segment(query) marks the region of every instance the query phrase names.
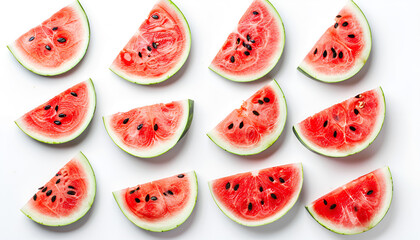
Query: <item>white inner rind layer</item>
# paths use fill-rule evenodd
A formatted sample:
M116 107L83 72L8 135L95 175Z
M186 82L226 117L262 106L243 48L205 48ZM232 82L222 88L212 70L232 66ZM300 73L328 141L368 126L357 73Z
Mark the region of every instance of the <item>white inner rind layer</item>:
M69 59L61 65L57 67L45 67L39 64L32 60L31 56L28 56L28 54L17 47L15 42L7 46L19 63L30 71L40 75L47 76L53 76L58 75L64 73L68 71L78 64L83 58L87 50L89 44L90 38L90 31L89 22L86 13L81 5L78 0L73 3L74 4L69 5L78 15L81 21L82 27L81 31L84 35L79 37L82 41L81 47L78 50L76 55L71 59Z
M109 135L115 144L120 148L131 155L143 158L150 158L158 156L168 151L176 145L176 144L183 136L188 129L190 124L191 124L193 112L193 100L188 99L179 101L177 103L181 104L183 110L183 114L178 128L172 136L172 137L158 143L156 143L151 146L139 148L132 147L125 144L115 132L111 124L111 120L113 115L103 117L104 125Z
M48 226L63 226L68 225L75 222L81 218L88 212L92 205L94 201L96 193L96 181L95 177L94 172L87 158L83 154L82 152L79 152L72 160L74 159L80 163L82 167L83 172L85 173L84 177L87 184L86 189L86 197L80 202L78 207L71 215L63 217L55 217L47 216L38 211L37 209L32 207L32 204L28 203L24 206L21 210L25 215L34 221L40 224Z
M192 171L185 174L188 178L190 183L190 195L188 199L188 202L185 206L180 212L175 215L169 216L164 219L164 220L152 222L145 219L140 218L134 214L132 212L128 206L126 201L124 197L126 192L126 189L121 190L113 192L113 195L120 209L127 218L133 223L137 226L141 228L149 231L158 232L162 232L171 230L179 226L186 221L191 214L195 206L197 198L198 191L198 187L196 175L194 171Z
M389 167L383 167L376 173L376 177L379 177L378 182L384 182L386 189L384 189L384 195L382 198L383 200L379 209L375 216L367 226L356 226L352 228L347 228L349 227L342 226L338 223L331 221L328 219L324 218L316 213L313 208L313 203L312 203L305 207L308 211L317 222L326 228L332 231L340 234L344 234L348 235L361 233L369 230L377 225L384 217L389 209L392 201L393 193L393 183L391 173Z
M240 82L247 82L256 80L264 76L272 70L275 66L281 57L285 44L285 32L284 25L281 18L279 14L273 5L267 0L259 0L269 10L274 21L276 21L279 28L278 31L280 35L277 37L281 40L275 51L271 56L270 60L266 67L260 71L256 71L252 74L244 76L242 75L237 75L231 74L227 72L220 68L212 62L208 68L213 71L219 75L230 80Z
M93 83L91 79L85 81L88 90L89 100L89 108L88 106L86 117L83 122L77 129L72 129L73 133L63 137L57 138L52 137L48 136L48 133L41 133L32 130L30 126L28 126L24 120L24 117L18 118L15 122L18 127L26 134L32 138L41 142L52 144L59 144L67 142L72 140L79 136L89 125L93 117L96 107L96 96L95 89Z
M226 151L239 155L251 155L259 153L265 150L269 147L278 139L282 132L284 128L286 122L287 116L287 107L286 100L282 91L280 87L276 81L272 80L268 85L275 91L278 101L278 107L280 111L278 121L275 127L271 132L264 136L263 135L261 139L256 145L243 147L237 146L226 140L220 133L216 128L207 133L208 137L217 145Z
M310 62L302 61L298 68L310 76L318 80L325 82L339 82L350 78L360 71L366 62L369 57L372 46L372 39L370 27L367 20L365 16L361 10L354 2L350 0L344 8L349 9L354 15L359 22L360 26L363 30L365 45L363 50L357 57L354 66L349 70L345 73L341 74L326 74L319 72L312 66Z
M381 87L374 89L377 94L379 104L378 107L378 114L376 119L375 124L365 141L359 143L353 147L345 150L333 149L328 149L320 147L312 143L313 142L304 136L306 135L303 134L299 124L293 125L293 130L295 134L302 143L308 148L313 151L322 155L333 157L345 157L359 152L363 150L369 146L376 138L381 130L383 125L386 113L386 106L384 94Z
M295 168L300 170L299 175L300 173L299 191L296 192L295 195L290 196L290 202L281 209L280 211L269 217L264 219L252 220L242 219L240 218L232 212L217 198L213 192L213 183L218 179L208 182L210 191L215 202L221 211L227 216L234 221L242 225L252 227L264 225L271 223L279 219L285 215L294 205L297 201L299 197L303 184L303 168L301 163L293 164Z
M157 77L145 77L132 74L125 71L118 66L114 64L111 65L109 69L116 74L122 78L131 82L138 84L147 85L156 84L162 82L166 80L175 74L184 64L188 58L191 47L191 32L187 21L185 17L178 7L170 0L160 0L160 4L163 4L167 6L175 12L177 17L179 21L178 24L182 25L181 29L185 30L185 43L183 47L184 50L177 64L172 67L169 71L161 76Z

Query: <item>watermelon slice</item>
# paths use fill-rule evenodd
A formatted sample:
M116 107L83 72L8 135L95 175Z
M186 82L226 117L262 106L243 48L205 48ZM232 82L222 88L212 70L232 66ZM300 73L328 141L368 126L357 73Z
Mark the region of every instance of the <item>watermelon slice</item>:
M192 172L184 173L174 176L158 180L113 192L114 197L124 215L132 222L139 227L154 232L162 232L171 230L181 225L191 214L196 204L198 188L196 175L193 170Z
M148 17L141 25L135 34L120 52L109 69L119 76L131 82L145 85L158 83L166 80L176 73L182 67L189 55L191 44L191 35L188 23L181 11L174 3L169 0L160 0L153 8Z
M211 131L207 134L209 138L221 148L229 152L240 155L250 155L260 153L272 145L278 138L281 134L285 125L287 114L287 107L285 98L281 89L275 80L274 80L259 90L242 104L240 108L233 111Z
M360 152L371 144L380 132L385 118L385 112L386 108L384 95L381 87L359 94L347 100L332 106L312 116L293 126L293 131L300 141L309 149L320 154L332 157L343 157Z
M176 101L165 104L162 103L133 109L127 112L120 112L103 118L104 125L109 135L116 145L128 153L135 156L145 158L149 158L158 156L170 150L187 132L191 124L193 116L193 100L186 100Z
M355 234L367 231L377 225L383 218L386 214L390 206L392 200L393 190L392 176L388 167L383 167L356 179L345 185L338 188L309 204L306 208L315 220L327 229L340 234Z
M39 75L50 76L58 75L68 71L78 64L84 56L88 48L90 37L90 31L88 19L82 7L78 1L77 1L57 12L51 17L36 27L30 30L8 46L9 49L16 59L27 69Z
M368 58L371 50L372 42L370 27L363 13L360 9L354 2L350 0L338 14L335 19L335 23L325 32L309 52L299 66L299 70L313 78L325 82L339 82L350 78L361 70Z
M293 207L299 196L303 182L303 171L301 163L296 163L268 168L257 171L242 173L214 180L209 182L209 186L214 200L223 213L237 223L247 226L258 226L267 224L275 221L283 216Z
M39 188L37 192L33 196L21 210L27 216L34 221L40 224L50 226L61 226L68 225L80 219L88 212L92 205L95 198L96 190L96 182L93 170L87 159L80 151L75 157L56 173L54 177L49 180L46 184Z
M244 82L252 81L262 77L272 70L280 58L282 54L285 43L285 33L282 20L280 16L272 4L267 0L254 0L240 20L236 30L230 34L222 47L213 60L209 68L221 76L233 81Z
M93 118L96 106L96 96L94 86L92 80L90 79L86 81L79 83L56 96L45 103L30 111L17 120L15 122L20 129L29 136L41 142L52 144L58 144L67 142L72 140L79 136L87 127Z

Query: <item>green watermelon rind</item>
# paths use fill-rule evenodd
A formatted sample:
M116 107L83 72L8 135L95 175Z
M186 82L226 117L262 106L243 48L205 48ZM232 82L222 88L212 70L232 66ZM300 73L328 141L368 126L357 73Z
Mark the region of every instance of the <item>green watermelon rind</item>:
M23 122L20 121L20 119L14 121L15 123L19 128L21 130L27 135L32 138L40 142L46 143L49 144L60 144L69 142L73 140L82 134L90 124L92 120L96 110L96 93L95 88L93 82L91 78L90 78L85 82L88 82L88 85L90 89L91 90L88 92L92 94L91 98L93 103L92 112L91 114L87 116L83 127L82 126L79 130L68 137L57 139L50 138L42 136L35 136L36 133L30 131L25 127Z
M278 220L284 216L291 210L298 200L302 189L304 178L303 166L302 163L296 163L296 165L300 165L301 178L299 190L296 194L296 195L287 208L285 208L285 211L281 212L282 213L274 216L276 217L271 217L268 221L254 222L249 223L241 221L231 214L227 212L227 210L223 208L220 202L216 199L212 190L212 181L208 182L208 184L212 197L214 201L218 207L223 213L224 214L233 221L239 224L249 227L254 227L263 226L274 222Z
M81 17L84 17L85 21L85 25L88 32L87 37L87 41L86 46L83 50L83 55L82 53L82 49L80 56L76 57L75 59L71 61L73 63L69 64L66 64L69 66L62 67L57 70L51 71L45 71L39 70L34 67L29 66L29 64L25 64L25 61L23 60L23 56L19 57L19 53L17 49L15 49L14 45L13 47L14 43L7 45L7 47L17 61L24 67L28 70L36 74L43 76L55 76L63 74L69 71L75 67L84 57L87 51L90 41L90 26L88 18L86 13L79 0L75 0L77 4L74 4L79 7L78 11Z
M280 50L279 48L278 58L274 61L273 59L273 64L269 66L263 71L259 74L252 77L242 77L245 79L239 79L234 77L236 76L232 76L229 74L222 74L224 73L218 71L216 68L212 67L212 63L208 68L217 74L222 77L235 82L249 82L257 80L268 74L277 64L279 60L280 60L284 50L286 38L286 36L284 24L280 15L276 9L272 4L271 2L267 0L262 0L264 1L269 4L267 4L273 11L278 17L278 21L281 25L282 40Z
M316 80L327 83L336 83L344 81L349 79L356 75L359 71L360 72L363 67L369 58L372 47L372 35L370 26L366 17L363 12L360 8L354 1L350 0L349 2L357 8L354 9L357 9L365 21L368 28L369 38L368 37L369 42L368 46L367 53L363 55L362 63L361 61L359 64L360 66L351 71L342 77L337 77L337 79L330 79L326 80L321 77L316 77L316 73L312 73L312 71L306 67L304 66L303 62L297 68L300 72L309 77Z
M84 154L80 151L75 157L80 161L85 168L87 175L92 182L92 189L91 196L88 200L86 204L86 208L80 210L80 213L73 215L77 216L66 220L66 218L59 219L61 220L57 223L50 222L46 221L43 221L36 216L36 213L30 213L31 209L25 209L25 205L22 209L20 209L22 213L32 220L42 225L55 227L66 226L76 222L87 214L91 208L94 202L96 195L97 186L96 185L96 179L95 174L92 167L90 163Z
M154 228L150 228L146 227L139 223L138 223L133 219L131 217L127 210L125 210L123 204L119 200L119 199L118 195L119 191L115 191L113 192L113 196L119 207L121 211L125 216L125 217L138 227L148 231L155 232L166 232L174 229L180 226L181 225L189 218L193 211L195 207L197 201L198 191L198 182L197 177L195 171L191 171L195 181L191 182L194 183L194 189L193 187L194 193L194 200L192 204L192 206L186 206L191 208L191 211L190 211L179 221L176 224L169 227L158 228L158 227Z
M358 153L362 151L371 145L378 136L382 129L384 123L386 112L386 105L385 96L383 92L382 87L379 87L383 101L383 105L384 109L383 110L383 114L378 115L378 116L382 115L382 121L380 126L375 133L373 138L369 139L368 139L367 143L362 143L366 145L360 148L355 151L350 151L344 154L342 153L335 154L331 153L328 153L328 151L325 151L317 150L310 146L310 144L305 141L303 136L300 135L298 130L296 129L296 125L292 127L292 129L295 135L300 142L308 149L313 152L324 156L337 158L350 156Z
M153 81L147 82L141 82L137 79L133 79L129 76L120 71L113 65L112 65L108 68L115 74L123 79L136 84L145 85L152 85L157 84L163 82L167 80L177 73L182 67L188 59L191 48L191 31L187 20L185 16L179 8L170 0L164 0L167 1L171 6L172 4L173 8L178 14L180 20L184 20L184 25L188 30L188 34L186 34L188 43L188 46L186 50L185 48L186 54L185 52L185 57L179 61L178 66L174 67L166 76L154 79L153 77ZM143 80L147 78L143 78L139 80Z
M158 154L150 155L143 155L137 154L121 146L123 144L118 144L116 140L112 137L111 127L109 125L107 121L108 117L103 116L103 123L108 134L116 145L125 152L133 156L139 157L142 158L152 158L157 157L169 151L170 150L185 136L189 129L191 125L194 113L194 101L190 99L187 99L188 103L188 114L186 123L183 128L183 131L180 136L174 144L170 146L164 148L164 150L157 153Z
M239 150L231 149L226 149L230 146L229 145L225 145L223 139L218 139L217 135L213 130L207 133L207 136L218 146L222 149L230 153L242 156L256 155L264 151L273 145L278 139L281 135L284 130L286 124L288 112L287 107L287 102L284 94L281 88L277 82L277 81L273 79L271 85L274 81L275 84L272 84L277 87L279 91L277 92L281 94L282 95L276 95L280 98L278 99L283 99L283 103L278 103L284 106L284 111L280 114L284 114L284 121L281 126L278 127L282 129L279 129L277 133L278 135L272 138L268 141L260 145L257 150L252 150L240 152Z
M342 232L331 227L327 226L328 225L321 220L321 219L317 218L316 214L312 212L310 207L309 206L305 206L305 208L312 217L313 218L322 226L327 229L335 233L343 235L353 235L365 232L373 228L379 224L386 215L388 212L392 202L393 196L393 181L392 177L391 172L388 166L384 167L387 169L387 173L389 176L388 180L391 186L391 192L390 197L387 204L385 204L385 211L383 211L383 213L378 214L378 216L376 220L367 228L361 231L353 232L350 233Z

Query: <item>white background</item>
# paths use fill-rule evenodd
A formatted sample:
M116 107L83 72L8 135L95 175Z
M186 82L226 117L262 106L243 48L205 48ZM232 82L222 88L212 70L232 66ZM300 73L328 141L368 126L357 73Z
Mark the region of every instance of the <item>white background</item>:
M84 60L69 73L56 77L41 77L26 70L13 58L6 45L72 1L65 0L17 1L3 1L0 10L0 80L2 84L0 124L0 239L7 239L140 239L340 239L414 239L420 223L418 205L420 176L419 139L419 79L420 64L418 60L420 36L418 12L420 5L418 1L357 0L358 4L368 18L373 33L373 47L370 57L362 71L350 80L335 84L326 84L308 78L295 69L324 30L333 24L334 18L346 0L271 0L283 19L286 31L286 45L281 59L273 71L260 80L250 83L237 83L221 78L207 68L214 56L249 5L251 0L175 0L189 22L192 35L192 49L186 64L175 76L163 83L153 86L136 85L118 77L107 68L147 15L156 1L150 0L121 0L117 1L81 0L91 23L91 42ZM301 197L291 211L277 222L261 227L250 228L239 225L225 216L214 203L207 186L209 180L227 175L294 162L303 162L305 178ZM387 103L387 113L382 132L370 147L358 154L346 158L334 159L314 154L298 142L291 129L292 125L312 114L337 102L379 85L383 87ZM321 227L304 209L305 205L325 193L359 176L386 165L390 166L394 181L394 198L389 212L380 224L368 232L354 236L340 236ZM194 119L188 134L168 153L153 159L140 159L127 154L118 148L108 136L102 123L102 116L149 104L176 100L190 98L195 100ZM275 78L283 89L288 103L288 117L285 129L276 143L266 151L256 156L242 157L225 152L208 139L206 133L243 101L268 82L270 78ZM163 233L151 233L138 228L124 217L111 195L112 191L189 170L195 170L198 176L199 194L196 208L188 220L177 229ZM87 156L95 171L97 179L97 194L95 202L89 213L77 223L61 228L45 227L35 223L18 211L39 187L80 150ZM90 127L77 139L69 143L55 146L37 142L20 131L13 121L63 90L90 77L94 80L97 93L97 110Z

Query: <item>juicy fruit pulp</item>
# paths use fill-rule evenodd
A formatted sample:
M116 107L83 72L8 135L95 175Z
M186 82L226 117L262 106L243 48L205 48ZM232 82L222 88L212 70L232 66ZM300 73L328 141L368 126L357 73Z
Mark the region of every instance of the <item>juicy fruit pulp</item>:
M193 100L182 100L164 104L162 103L133 109L127 112L117 113L103 118L105 127L113 141L122 149L128 153L139 157L148 158L160 155L171 149L184 135L187 131L191 123L193 115Z
M161 232L170 230L175 228L182 224L189 216L193 210L196 202L197 194L197 179L194 171L186 173L178 174L178 175L131 187L118 191L113 192L114 197L123 213L129 220L139 227L150 231Z
M280 218L290 210L297 200L301 190L303 182L303 172L301 164L289 164L287 165L279 166L260 170L255 172L248 172L213 180L209 184L214 200L222 211L231 219L243 225L250 226L257 226L270 223Z
M281 57L285 42L285 34L282 21L278 13L272 4L266 0L254 0L239 22L236 31L230 34L222 47L212 62L209 68L218 74L230 80L243 82L256 80L269 72L276 64Z
M19 119L15 121L19 128L31 137L39 141L52 144L62 143L70 141L80 135L87 127L93 117L96 105L96 96L94 87L91 79L80 83L68 89L41 105L27 113Z
M90 33L89 25L87 17L80 3L77 1L72 4L62 9L41 24L25 33L8 47L17 60L26 68L31 71L40 75L51 76L61 74L71 69L81 61L85 54L89 45Z
M96 190L96 183L94 173L86 157L81 152L59 170L53 178L39 189L21 210L26 215L37 223L50 226L61 226L70 224L76 221L85 215L89 210L94 201Z
M298 68L306 74L318 80L326 82L337 82L345 80L356 74L363 67L369 56L372 44L370 28L366 18L358 7L353 1L349 1L347 5L339 12L335 19L335 23L325 32L315 45L309 52L301 64Z
M221 148L229 152L240 155L249 155L256 154L266 149L274 143L281 134L285 124L287 116L287 108L284 96L277 82L274 80L262 88L244 102L240 108L233 111L211 131L207 134L211 140L215 142Z
M314 115L295 125L293 128L295 134L304 145L311 150L323 155L334 157L344 157L359 152L372 143L381 130L385 116L385 99L381 88L379 88L364 92L324 110Z
M306 207L309 212L314 218L318 222L329 230L342 234L354 234L363 232L372 228L381 221L387 212L391 203L393 191L392 177L388 167L384 167L362 176L343 186L338 188L316 200Z
M160 0L153 8L148 17L142 24L137 31L116 58L110 68L114 73L127 80L139 84L153 84L161 82L167 79L177 72L182 66L186 60L189 54L191 43L190 29L186 20L182 13L175 4L168 0Z

